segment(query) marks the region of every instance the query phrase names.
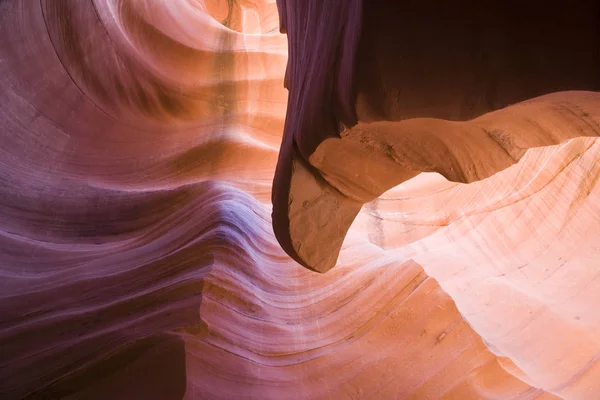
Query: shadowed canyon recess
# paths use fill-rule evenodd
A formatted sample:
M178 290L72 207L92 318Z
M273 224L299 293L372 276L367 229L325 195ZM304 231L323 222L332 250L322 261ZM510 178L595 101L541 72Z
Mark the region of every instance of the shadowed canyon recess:
M0 399L510 399L600 399L600 245L600 2L587 0L573 2L456 0L431 4L413 0L0 0L0 323Z

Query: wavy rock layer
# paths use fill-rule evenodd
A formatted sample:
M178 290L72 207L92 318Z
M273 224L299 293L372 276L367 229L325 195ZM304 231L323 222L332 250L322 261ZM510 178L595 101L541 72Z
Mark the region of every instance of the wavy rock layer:
M533 146L555 144L559 138L578 136L545 132L538 119L556 120L556 105L573 100L556 98L547 102L545 110L525 106L503 112L505 116L486 118L466 124L452 124L451 121L466 121L503 108L551 93L570 91L600 91L600 3L593 0L582 0L565 9L563 4L532 0L526 4L516 1L492 0L485 3L472 0L458 0L435 6L414 0L394 1L332 0L332 4L315 0L277 0L283 25L289 38L289 60L285 80L290 92L284 133L273 185L273 224L276 237L287 254L309 269L325 272L334 267L345 233L363 203L420 172L439 172L449 179L465 183L503 169L520 158L525 150ZM304 221L315 218L321 235L307 235ZM523 120L523 114L533 117L535 123L517 130L512 118ZM306 185L327 194L321 199L303 195ZM595 108L588 102L575 101L567 111L578 114L578 108ZM313 206L303 215L303 201L309 204L322 203L324 219ZM361 162L338 160L348 153L360 154ZM407 122L386 128L381 122ZM334 169L326 165L325 157L333 158ZM348 185L364 186L353 191ZM342 136L351 140L335 141ZM513 110L520 116L508 116Z
M600 315L595 308L600 287L595 269L599 259L599 140L579 137L555 146L528 150L518 163L489 178L467 185L451 183L434 173L421 174L364 206L347 236L338 266L327 275L315 274L297 265L279 247L271 229L269 197L286 106L283 78L287 59L285 37L279 34L276 4L268 1L193 1L45 0L0 2L0 104L2 181L0 187L0 398L136 399L202 399L407 398L418 399L591 399L600 395L598 362Z

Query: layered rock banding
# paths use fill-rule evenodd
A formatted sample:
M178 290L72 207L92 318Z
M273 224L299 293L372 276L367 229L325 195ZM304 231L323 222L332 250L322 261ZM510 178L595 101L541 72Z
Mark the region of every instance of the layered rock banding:
M515 2L483 6L470 1L429 14L426 30L419 23L425 12L417 2L313 2L158 0L0 1L1 156L0 217L0 399L233 399L393 398L422 399L592 399L599 396L598 341L597 284L600 145L595 135L598 118L596 75L597 6L585 0L561 15L548 4L535 1L513 13ZM290 205L306 220L296 226L322 240L317 248L307 241L305 249L318 253L344 243L336 268L322 275L302 267L282 251L271 227L271 184L281 146L275 189L289 185L297 200ZM464 67L500 52L469 58L470 48L485 49L485 38L508 39L499 18L522 29L512 33L531 59L515 67L524 74L519 82L502 68L492 80L477 67L466 73ZM451 80L425 58L451 46L428 46L432 52L419 52L419 41L398 41L388 29L429 34L430 45L444 37L464 47ZM449 139L444 130L466 145L473 160L488 152L500 161L465 167L462 144L446 160L432 149L426 166L414 157L388 158L390 154L421 147L421 137L440 144ZM340 100L332 103L310 79L328 79L329 69L298 77L315 58L326 64L337 59L333 91ZM385 58L373 64L353 63L402 42L420 65ZM327 203L310 205L314 197L339 201L329 212L340 234L329 241L317 221ZM349 176L336 157L348 163L367 152L370 182ZM553 64L530 48L543 31L552 44ZM468 25L480 33L481 43L463 42L456 27ZM288 162L297 163L291 186L280 179ZM442 82L449 84L439 103L427 104ZM442 16L459 23L436 35ZM273 193L275 217L283 210L277 190ZM478 95L489 82L497 86L482 99ZM421 72L435 79L425 90ZM531 20L543 25L522 31ZM474 143L481 136L495 147ZM310 41L298 27L315 33ZM366 138L371 148L353 145ZM329 253L331 265L338 257L337 250ZM352 44L335 53L340 42ZM407 90L402 96L388 88Z
M500 1L487 2L459 1L432 8L424 2L352 1L339 16L336 8L327 3L281 0L282 21L289 38L287 82L290 92L285 131L274 186L274 229L280 243L290 256L308 268L324 272L334 266L346 232L362 205L421 172L438 172L450 180L465 183L484 178L517 162L528 148L554 144L579 136L598 136L594 120L586 120L599 101L590 94L568 94L536 99L537 104L519 102L554 92L573 90L600 91L600 5L594 1L579 2L567 11L559 3ZM302 188L308 185L322 187L314 193L295 194L295 187ZM541 121L570 118L574 119L559 126ZM310 172L300 178L291 171L307 168ZM513 105L505 110L474 120L478 116ZM459 125L448 121L471 121ZM318 236L311 233L318 226Z

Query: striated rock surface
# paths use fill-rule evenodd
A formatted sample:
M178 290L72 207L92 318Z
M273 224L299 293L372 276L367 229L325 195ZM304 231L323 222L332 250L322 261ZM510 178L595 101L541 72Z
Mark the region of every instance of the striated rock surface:
M317 47L322 62L335 42L310 40L296 30L305 17L298 2L258 0L45 0L37 1L0 1L0 165L0 399L366 399L594 399L600 396L598 280L600 221L599 110L594 57L577 47L594 48L592 1L572 13L580 28L574 35L591 41L570 40L552 48L574 49L572 59L558 57L563 86L542 76L552 87L535 86L518 98L500 94L459 110L435 106L424 114L391 115L396 108L365 89L377 86L341 84L353 76L373 76L367 65L346 63L337 71L339 96L357 96L356 104L333 106L346 129L301 134L313 149L294 148L289 129L315 107L330 112L328 104L302 102L297 74L304 67L296 46ZM305 269L282 251L271 226L271 183L278 165L296 164L293 176L301 185L275 180L293 192L298 231L320 242L306 244L310 255L325 250L331 265L339 257L334 245L342 246L337 266L324 275ZM322 39L332 36L355 44L372 34L365 22L362 39L351 24L322 24L329 18L358 22L386 15L355 0L337 4L305 0L322 13L313 22ZM438 142L461 144L443 158L433 149ZM320 215L338 223L334 236L317 223ZM339 165L365 165L358 179ZM409 151L427 156L427 160L389 156ZM447 104L453 104L464 92L448 90ZM352 45L339 56L343 60L355 58ZM409 2L411 16L424 11ZM365 139L372 148L352 147ZM275 217L281 209L274 192Z
M460 0L435 7L418 1L370 1L354 0L338 7L319 1L279 0L281 23L289 38L289 57L286 84L290 91L286 124L273 186L273 223L275 234L286 253L307 268L325 273L334 266L346 231L363 203L421 172L435 171L454 181L467 182L488 176L511 165L530 147L546 145L579 135L576 128L557 134L548 130L563 130L565 125L539 124L539 120L575 113L574 118L587 115L585 110L597 104L597 99L559 98L539 99L537 106L517 106L499 116L489 117L467 124L449 124L448 121L466 121L520 102L555 92L600 90L600 2L588 0L575 3L567 11L562 3L504 1L495 0L484 3L471 0ZM323 203L323 216L316 216L322 237L308 235L304 226L308 215L315 216L313 203ZM323 184L326 197L299 196L295 189ZM308 181L323 178L343 195L331 192L328 184ZM340 161L348 151L362 161ZM294 172L304 168L311 173L302 178ZM596 135L592 129L582 132L582 136ZM381 124L401 121L407 122L385 126ZM331 239L323 247L323 236Z

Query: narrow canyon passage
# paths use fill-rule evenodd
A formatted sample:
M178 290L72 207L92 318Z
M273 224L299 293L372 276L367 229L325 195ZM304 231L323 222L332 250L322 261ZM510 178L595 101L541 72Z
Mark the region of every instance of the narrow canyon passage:
M418 2L278 0L0 0L0 399L597 399L600 395L600 279L600 163L600 9L593 1L583 1L569 12L548 7L545 15L534 1L518 13L493 1L488 7L465 0L433 12ZM355 98L355 103L330 105L328 96L311 85L321 77L340 98ZM546 28L554 45L527 51ZM522 43L515 59L489 50L488 41L509 53L514 43ZM507 26L521 26L528 35L505 34ZM341 43L355 43L332 60ZM534 15L539 29L524 29ZM336 67L323 75L314 66ZM494 146L479 143L482 132ZM451 66L461 73L444 75Z

